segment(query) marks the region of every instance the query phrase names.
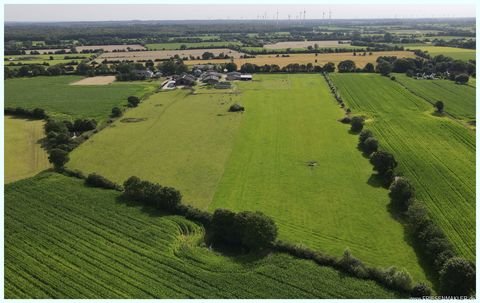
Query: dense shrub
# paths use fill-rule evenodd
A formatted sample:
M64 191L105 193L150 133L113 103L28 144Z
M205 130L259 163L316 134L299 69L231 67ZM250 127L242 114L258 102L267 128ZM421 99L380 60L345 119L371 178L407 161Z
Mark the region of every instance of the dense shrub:
M107 189L119 190L118 191L122 190L121 186L109 180L102 176L95 173L91 173L93 174L89 174L85 180L85 184L92 187L97 187Z
M48 117L44 109L38 108L31 110L26 109L18 107L16 108L12 108L6 107L4 110L4 114L19 117L21 117L33 119L44 119L48 118Z
M359 135L359 141L358 146L361 148L363 148L364 143L368 138L373 137L373 133L369 130L367 129L365 129L361 131Z
M416 284L412 289L410 294L412 298L421 298L431 296L432 292L430 288L426 285L422 283L418 283L420 284Z
M69 130L72 132L83 132L95 129L97 125L96 121L93 119L76 119Z
M65 164L69 161L68 152L64 150L56 148L50 150L49 157L48 156L49 162L53 164L55 169L58 170L62 170Z
M137 107L140 102L140 99L138 97L134 96L130 96L127 98L128 104L128 106L131 107Z
M466 74L460 74L456 76L455 77L455 82L460 84L464 84L468 82L469 80L469 76Z
M359 132L363 129L364 123L364 118L359 116L355 116L351 118L351 131L354 132Z
M448 260L444 265L440 273L440 277L441 291L443 295L456 296L468 296L474 291L475 287L475 271L474 267L471 263L464 259L459 257L455 257Z
M362 145L363 149L364 152L368 155L370 155L372 153L377 151L378 149L379 144L377 139L373 137L370 137L366 139Z
M149 206L168 211L174 211L181 202L182 197L179 191L170 187L166 187L146 181L142 181L137 177L133 176L124 182L124 196L135 201L144 203Z
M223 209L217 209L214 213L212 218L211 229L215 240L230 244L241 245L251 250L258 250L270 247L277 237L277 227L272 219L259 212L252 212L246 211L235 214L234 212Z
M255 212L245 211L237 214L236 213L234 227L241 234L241 243L250 249L254 250L258 250L270 247L271 245L276 239L278 232L275 222L269 217L260 212Z
M338 262L339 266L345 271L351 274L356 277L361 278L367 278L368 276L368 272L366 266L358 259L353 256L348 249L343 252L344 253L342 257Z
M391 153L383 151L378 151L373 153L370 157L370 163L374 166L374 170L376 170L381 176L386 174L389 170L392 170L398 165L394 157Z
M351 122L351 118L347 116L343 117L341 120L340 118L340 122L346 124L350 124Z
M412 279L410 275L407 271L403 269L403 270L398 269L395 267L391 267L386 270L385 275L385 280L387 284L396 289L400 289L407 292L410 292L412 288Z
M122 116L122 110L118 107L113 107L111 113L111 117L113 118Z
M393 182L390 186L389 191L390 189L389 195L392 204L396 207L403 211L406 211L411 203L414 196L414 192L415 192L414 188L406 177L396 177Z

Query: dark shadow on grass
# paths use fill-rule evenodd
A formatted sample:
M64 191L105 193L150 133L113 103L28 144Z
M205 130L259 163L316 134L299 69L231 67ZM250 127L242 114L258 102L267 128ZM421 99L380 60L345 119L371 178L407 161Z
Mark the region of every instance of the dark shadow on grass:
M354 131L350 129L348 131L349 134L354 135L359 135L361 131Z
M157 209L152 207L146 206L140 202L136 202L128 199L126 199L121 195L115 199L117 203L126 205L127 207L140 208L141 211L151 217L158 217L173 216L176 214L165 212L167 211L161 211Z
M404 210L399 208L398 206L394 206L391 202L387 205L387 209L392 218L403 225L403 239L408 245L412 247L418 261L418 263L424 272L426 277L431 284L434 291L438 293L439 289L439 281L438 272L434 268L432 263L428 261L428 257L424 254L422 248L417 241L413 236L409 229L405 220L404 214ZM418 283L424 281L414 281Z
M377 174L372 174L369 178L367 182L370 186L377 188L381 188L381 187L385 188L384 183L382 177Z
M45 119L31 118L33 117L21 116L5 115L5 117L6 117L18 120L33 121L40 121Z

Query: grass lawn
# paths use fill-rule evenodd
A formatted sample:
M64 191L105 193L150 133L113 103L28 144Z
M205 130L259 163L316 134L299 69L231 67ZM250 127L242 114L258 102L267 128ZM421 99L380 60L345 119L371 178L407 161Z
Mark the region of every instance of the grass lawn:
M354 279L330 268L318 266L312 262L299 260L283 254L271 254L261 259L257 255L225 256L210 250L202 243L203 229L191 221L118 201L119 192L85 187L80 180L51 173L44 173L36 177L9 184L5 189L5 298L92 298L257 298L394 298L398 295L388 291L371 281Z
M203 42L199 42L173 43L158 43L146 44L147 50L176 50L181 49L181 46L184 45L188 48L200 48L223 47L227 47L231 45L235 45L236 46L241 45L241 42L235 41L216 41L212 42L207 41Z
M379 139L381 146L394 154L399 163L398 170L409 178L415 184L418 199L425 202L432 217L444 231L459 253L470 260L475 261L475 132L451 118L434 116L432 105L411 93L399 84L387 78L374 74L334 74L332 77L343 98L355 114L364 114L371 118L366 127L372 130ZM426 87L421 93L428 92L431 88ZM458 104L462 103L463 101L457 100Z
M87 172L97 172L118 182L122 182L133 175L180 189L186 201L205 209L211 201L217 185L224 171L224 166L233 146L233 138L239 125L242 115L227 112L230 104L238 100L239 96L228 94L228 91L211 89L197 89L197 95L192 95L186 90L179 90L154 94L137 108L128 111L123 119L145 119L141 122L127 123L118 120L73 151L68 166Z
M4 170L5 183L9 183L14 181L32 176L50 167L47 154L38 141L44 137L43 125L45 121L39 120L28 120L15 118L6 116L4 121L5 133L4 142L5 150Z
M75 86L68 84L84 78L80 76L56 76L52 77L18 78L5 80L5 107L20 107L32 109L37 107L45 109L49 115L63 119L88 118L93 118L98 121L102 121L107 119L113 107L127 104L127 97L131 95L141 96L156 89L160 85L156 82L135 82L115 83L103 86Z
M461 85L457 84L453 81L447 80L418 80L410 78L403 74L395 74L396 80L413 92L424 98L433 104L440 100L444 102L446 112L459 119L475 119L475 87L468 85Z

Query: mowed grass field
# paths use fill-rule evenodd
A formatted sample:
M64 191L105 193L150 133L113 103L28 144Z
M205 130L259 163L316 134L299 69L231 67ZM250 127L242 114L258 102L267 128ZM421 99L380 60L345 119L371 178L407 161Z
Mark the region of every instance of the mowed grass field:
M37 120L29 120L21 119L5 116L4 121L4 144L5 148L4 172L5 183L9 183L21 179L32 176L50 167L46 151L41 146L39 140L45 137L43 127L45 121Z
M51 66L59 64L67 63L73 61L80 62L84 59L90 58L93 54L41 54L37 55L14 55L5 57L5 66L9 67L8 64L11 63L34 64L40 64L47 63ZM74 57L77 59L65 59L65 57ZM80 56L82 58L76 58Z
M445 105L445 111L451 115L458 119L463 119L467 120L471 119L475 119L475 112L476 104L475 100L476 94L475 87L468 85L461 85L449 80L417 80L402 74L395 75L397 81L416 94L427 100L433 104L437 101L442 101Z
M44 173L36 177L9 184L5 189L5 299L44 298L256 298L394 298L399 295L386 290L371 281L358 280L327 267L321 267L310 261L299 260L283 254L271 254L263 258L252 255L228 257L210 250L203 244L203 229L196 224L183 218L159 213L117 200L119 193L114 191L84 187L83 181L52 173Z
M348 247L352 253L367 263L379 266L394 265L407 268L416 280L425 280L425 276L411 247L405 242L403 227L391 217L387 210L388 198L387 191L370 180L372 167L356 148L358 137L348 133L348 126L336 121L344 115L331 95L324 79L319 74L299 75L256 75L252 83L240 83L241 100L247 109L224 173L209 209L226 208L236 210L259 210L274 218L278 225L281 239L303 244L338 256ZM315 161L318 166L308 166L309 161Z
M38 107L45 109L50 116L66 119L87 118L94 118L99 122L107 119L113 107L127 104L127 96L134 95L140 97L155 90L159 84L158 82L136 82L114 83L104 86L85 86L69 85L84 78L80 76L57 76L55 77L41 77L9 79L4 81L5 89L5 107L19 107L31 109Z
M382 148L391 151L399 162L398 170L409 178L416 187L417 198L425 203L433 218L445 232L459 253L470 260L475 261L475 133L451 118L434 116L432 105L411 93L399 84L386 77L370 74L331 74L333 79L343 98L355 114L365 114L371 119L366 126L379 138ZM428 92L431 88L427 87L421 93Z
M154 94L137 108L127 111L123 119L136 119L140 122L125 122L120 119L84 143L70 154L71 161L67 165L71 168L76 168L88 173L97 172L117 182L121 183L133 175L177 188L182 192L187 202L205 209L212 200L217 184L223 173L225 164L233 146L233 139L243 114L227 112L230 105L240 97L225 90L205 89L197 89L197 94L193 95L187 90L178 90Z
M177 188L183 193L185 202L204 209L228 208L235 210L260 210L273 217L279 226L281 239L303 244L336 255L341 255L347 247L357 256L368 263L380 266L394 265L407 268L417 281L426 279L412 248L405 242L403 227L387 212L388 196L386 190L368 182L371 175L371 166L356 148L357 137L347 133L349 128L337 121L342 115L321 76L317 75L255 75L255 81L236 83L239 93L231 95L219 90L197 89L196 96L180 90L155 94L137 108L127 112L125 118L147 119L136 123L125 123L118 121L93 137L72 152L68 167L86 172L97 172L120 183L132 175ZM244 114L226 112L232 102L239 102L247 107ZM308 161L316 161L319 165L313 168L308 166Z

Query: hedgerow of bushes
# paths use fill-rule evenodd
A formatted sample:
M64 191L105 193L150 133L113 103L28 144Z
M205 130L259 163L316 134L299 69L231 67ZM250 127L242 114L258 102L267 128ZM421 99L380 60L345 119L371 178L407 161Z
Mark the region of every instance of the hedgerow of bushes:
M379 143L370 130L364 129L359 134L359 141L358 146L369 158L373 168L378 174L384 186L389 188L390 205L394 211L401 215L406 223L406 228L415 240L415 248L419 249L423 257L435 271L439 279L440 291L441 295L458 296L467 296L475 292L475 264L458 256L445 234L434 222L430 217L423 203L415 199L415 188L406 177L396 175L395 170L398 164L394 156L390 153L379 149ZM352 260L348 270L358 276L365 275L369 276L378 274L382 278L380 273L372 274L357 262ZM427 296L432 292L427 286L420 284L411 289L411 296ZM323 74L331 90L337 101L343 103L335 86L326 73ZM407 279L403 273L389 275L403 280L401 288L407 285ZM352 126L352 131L357 130L361 123L354 127L353 122L356 117L349 119ZM384 277L378 282L384 281ZM341 119L342 123L346 118ZM396 281L391 283L400 283Z

